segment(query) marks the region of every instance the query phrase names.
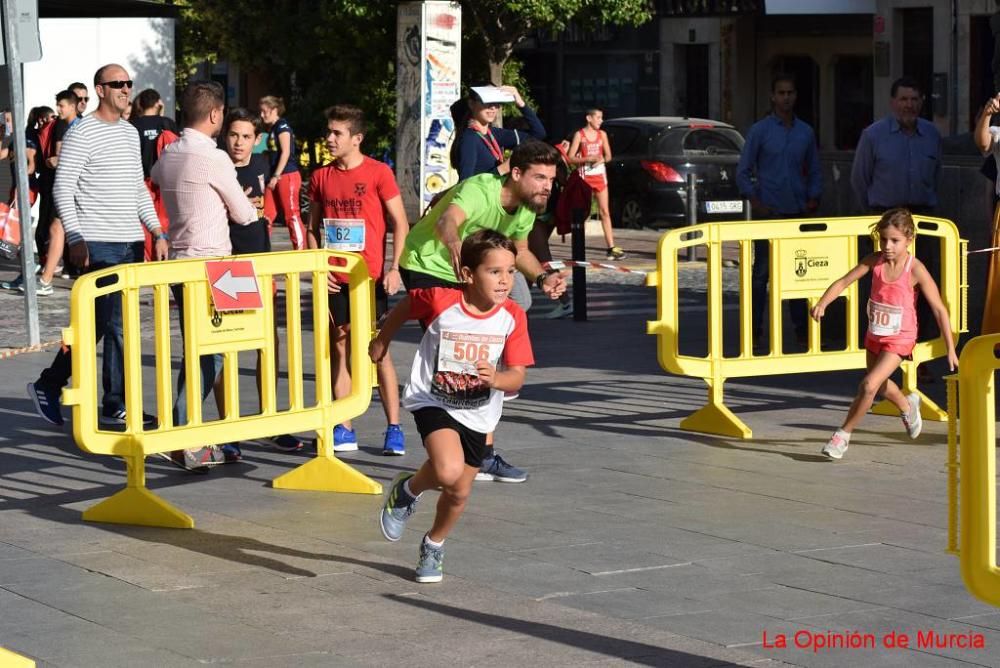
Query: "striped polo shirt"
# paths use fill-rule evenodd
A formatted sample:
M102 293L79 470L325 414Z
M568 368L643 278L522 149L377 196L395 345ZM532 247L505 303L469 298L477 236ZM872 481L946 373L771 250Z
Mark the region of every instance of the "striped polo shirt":
M63 141L53 189L53 199L65 230L67 243L72 244L81 240L103 242L133 242L143 240L142 222L151 232L161 227L148 191L144 183L138 135L134 127L126 121L105 122L92 114L83 118L68 131Z

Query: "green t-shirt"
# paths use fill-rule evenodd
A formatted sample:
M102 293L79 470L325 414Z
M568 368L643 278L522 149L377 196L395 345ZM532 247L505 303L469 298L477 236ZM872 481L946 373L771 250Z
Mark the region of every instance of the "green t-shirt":
M403 268L453 282L457 280L451 264L450 254L436 234L436 224L448 206L454 204L466 214L466 219L458 228L459 237L463 240L478 230L485 229L495 230L514 240L525 240L534 225L535 213L523 205L512 214L507 213L500 204L500 194L505 178L491 173L484 173L469 178L457 185L444 197L409 231L400 263Z

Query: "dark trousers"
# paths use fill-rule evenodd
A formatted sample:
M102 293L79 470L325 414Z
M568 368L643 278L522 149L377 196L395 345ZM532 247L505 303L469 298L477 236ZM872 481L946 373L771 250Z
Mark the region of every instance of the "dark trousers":
M223 366L224 357L220 354L200 355L199 361L201 380L201 402L205 400L212 391L216 379ZM173 422L175 426L181 426L187 423L186 353L182 353L182 360L177 382L178 392L173 411ZM183 346L185 327L183 289L182 285L171 285L171 290L179 312L180 328Z
M103 390L103 414L110 415L124 408L124 364L122 306L122 296L119 291L95 299L96 342L103 342L102 376ZM89 265L85 271L90 272L129 263L141 261L143 256L143 242L95 242L87 242ZM65 349L59 351L51 365L42 372L35 384L51 392L58 392L67 385L72 373L71 350Z

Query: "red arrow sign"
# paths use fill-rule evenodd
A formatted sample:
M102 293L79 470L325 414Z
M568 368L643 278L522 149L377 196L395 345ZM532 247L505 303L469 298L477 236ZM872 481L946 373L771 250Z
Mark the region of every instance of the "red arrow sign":
M251 260L206 261L205 267L215 309L220 312L239 310L255 310L263 307L259 286Z

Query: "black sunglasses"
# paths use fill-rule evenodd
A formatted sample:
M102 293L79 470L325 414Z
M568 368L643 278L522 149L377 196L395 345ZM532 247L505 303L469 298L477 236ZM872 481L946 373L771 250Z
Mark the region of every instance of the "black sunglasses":
M89 102L89 96L78 96L78 100L84 102L84 103Z
M110 87L114 89L121 89L125 87L132 88L133 86L133 80L127 80L123 81L121 80L117 80L115 81L110 81L104 82L98 85L106 86Z

